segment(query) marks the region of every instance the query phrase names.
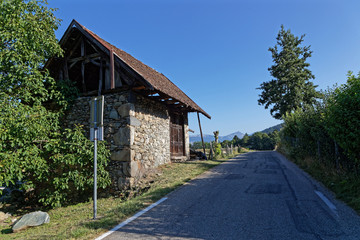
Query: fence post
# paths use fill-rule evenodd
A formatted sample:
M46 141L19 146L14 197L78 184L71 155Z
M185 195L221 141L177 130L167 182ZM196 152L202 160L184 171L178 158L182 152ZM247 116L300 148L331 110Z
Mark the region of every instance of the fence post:
M197 114L199 126L201 137L203 150L205 157L206 155L205 147L202 131L200 119L199 112L197 112Z
M209 160L212 160L213 158L213 150L212 141L210 141L210 147Z

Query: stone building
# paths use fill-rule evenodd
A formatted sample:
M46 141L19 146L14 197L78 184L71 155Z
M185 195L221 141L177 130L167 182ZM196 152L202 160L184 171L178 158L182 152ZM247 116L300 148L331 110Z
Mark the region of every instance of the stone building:
M112 191L119 191L126 185L132 185L147 172L160 165L172 161L183 161L189 158L188 112L194 112L201 113L209 118L211 117L165 76L136 59L127 53L115 47L81 25L77 21L73 20L60 41L62 47L64 51L64 57L49 60L46 67L58 82L68 78L75 83L81 94L69 111L64 124L68 127L72 127L76 124L84 125L85 130L89 133L90 117L90 101L93 96L104 95L105 102L104 107L104 140L108 143L111 153L109 169L112 180Z

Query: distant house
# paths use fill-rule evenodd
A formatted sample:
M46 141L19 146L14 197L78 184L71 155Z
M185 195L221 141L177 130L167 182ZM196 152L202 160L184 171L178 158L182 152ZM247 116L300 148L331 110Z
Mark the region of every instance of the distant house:
M81 94L68 113L64 124L68 127L72 127L76 124L82 124L89 133L90 106L89 102L93 96L105 95L104 120L104 137L108 144L111 151L111 160L109 169L112 180L112 191L118 191L126 185L133 184L145 173L159 165L173 161L183 161L189 159L188 112L198 112L209 118L211 117L165 76L136 59L127 53L115 47L81 25L77 21L73 20L60 41L61 46L64 51L64 58L52 58L46 66L54 78L58 81L69 79L75 83Z

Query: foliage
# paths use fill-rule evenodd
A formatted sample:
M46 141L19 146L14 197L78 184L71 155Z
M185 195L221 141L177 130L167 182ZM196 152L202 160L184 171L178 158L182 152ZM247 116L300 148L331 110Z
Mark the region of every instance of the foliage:
M0 185L9 185L20 182L23 190L45 205L58 206L75 200L76 195L86 199L89 195L85 194L93 185L91 168L92 154L92 144L84 136L80 127L73 129L62 129L61 120L66 109L76 93L69 85L67 89L56 83L43 68L46 60L53 56L60 56L62 52L53 32L59 27L59 20L54 16L53 9L48 9L46 1L9 0L0 3L0 101L1 105L0 116ZM105 170L108 154L104 144L99 145L99 187L105 187L109 182L109 177ZM62 92L58 89L67 90Z
M267 82L263 82L259 88L262 92L258 101L259 105L265 105L265 109L268 109L271 105L270 114L276 119L282 119L283 115L288 112L291 112L298 108L302 108L309 104L313 104L320 95L315 89L316 88L310 80L315 78L314 76L308 68L310 64L306 62L307 58L311 57L312 51L310 51L310 46L301 47L305 35L298 37L293 35L289 30L285 30L283 25L282 25L277 37L277 43L273 48L269 48L269 50L272 54L274 65L267 69L274 78L273 80Z
M268 134L261 132L257 132L253 134L250 136L246 133L242 139L236 138L235 139L236 135L231 142L234 146L240 146L251 149L256 150L272 150L275 148L276 144L278 141L278 131L274 130L272 133Z
M249 141L250 137L246 132L245 134L241 140L240 142L239 140L239 144L242 146L247 147L249 145Z
M190 148L194 150L199 149L203 149L202 143L203 142L200 141L196 142L190 143ZM210 143L208 142L204 142L205 148L208 149L210 148Z
M219 157L222 153L221 145L222 144L218 143L215 142L213 146L214 146L214 152L215 158Z
M235 135L232 140L233 141L231 141L234 145L235 143L240 141L240 138L236 135Z
M337 172L346 172L350 173L357 172L360 155L360 151L358 147L360 143L359 136L360 138L360 113L359 115L360 101L359 93L360 91L360 76L355 76L349 72L347 84L323 92L323 99L312 106L289 113L284 118L284 126L281 132L281 148L294 159L303 159L309 157L319 160L319 163L331 169L336 169Z
M347 83L335 89L333 96L328 99L328 106L326 110L326 129L328 133L345 152L349 158L350 158L354 161L359 161L360 159L360 110L360 73L356 76L349 71Z
M46 60L52 56L61 54L61 49L57 42L54 32L59 26L59 20L55 18L51 9L47 9L45 2L13 0L9 1L2 1L0 8L0 28L1 40L0 49L1 83L0 88L2 92L11 97L13 101L21 99L23 103L31 105L40 104L57 94L54 90L54 82L50 77L47 72L42 70L43 65Z
M273 135L269 135L265 133L259 132L257 132L250 136L248 143L248 147L251 149L260 150L272 150L275 148L276 142L275 138L276 134L275 132Z
M221 145L224 149L226 147L230 147L232 145L232 141L228 140L225 140L221 142Z
M335 192L336 196L343 200L359 211L360 207L360 196L357 190L360 186L359 169L360 152L359 148L360 140L360 95L360 75L355 76L349 71L347 83L339 87L335 87L322 92L323 98L311 106L287 114L284 118L284 126L280 133L280 146L279 150L286 154L300 166Z

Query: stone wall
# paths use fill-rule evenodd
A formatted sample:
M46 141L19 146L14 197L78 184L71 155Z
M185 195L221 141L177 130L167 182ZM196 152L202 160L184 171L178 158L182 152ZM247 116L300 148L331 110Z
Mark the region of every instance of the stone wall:
M138 96L135 105L135 118L139 121L135 127L135 141L132 148L135 152L135 160L142 169L146 171L163 164L170 162L170 117L166 106L158 102Z
M122 92L104 95L104 139L107 143L111 151L110 162L108 168L112 182L112 187L109 189L110 193L116 193L127 187L135 185L138 180L146 173L162 164L170 162L170 119L168 110L165 104L136 95L129 91ZM90 104L91 97L82 97L77 99L72 108L67 114L67 117L64 123L66 127L72 127L76 124L80 124L84 126L85 134L89 137L90 113ZM186 156L184 160L189 158L188 118L186 113L185 118L185 144Z
M129 124L132 120L130 116L134 114L134 105L130 102L134 101L132 95L129 91L122 92L104 95L104 138L111 152L111 159L108 168L112 182L112 187L108 190L113 193L118 191L126 185L130 185L134 180L129 178L134 174L131 170L131 160L133 159L134 153L130 149L130 144L133 143L134 135ZM75 124L80 124L84 126L84 132L87 137L89 137L90 121L90 102L93 97L79 97L75 102L72 108L67 112L65 121L64 122L65 127L73 128Z

